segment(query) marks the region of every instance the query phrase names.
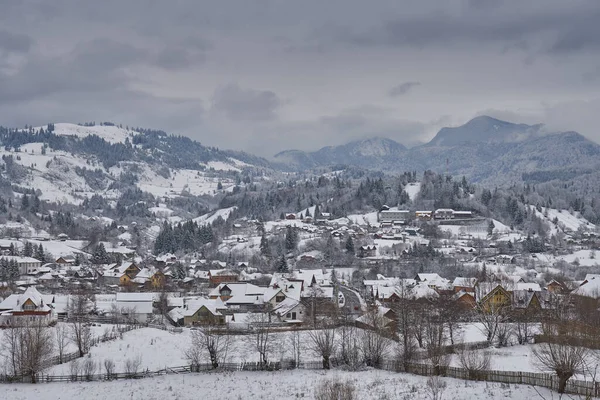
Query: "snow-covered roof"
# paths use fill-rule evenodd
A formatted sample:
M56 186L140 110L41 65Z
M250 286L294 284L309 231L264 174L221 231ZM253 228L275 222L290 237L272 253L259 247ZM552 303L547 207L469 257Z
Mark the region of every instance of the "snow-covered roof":
M596 299L600 298L600 277L596 277L594 276L587 280L580 286L574 290L573 290L572 294L580 296L593 298Z
M140 293L136 293L120 292L116 294L116 302L148 302L152 303L154 299L154 293L146 292Z
M477 282L477 278L461 277L456 277L454 280L452 285L455 287L470 287L468 288L474 287Z

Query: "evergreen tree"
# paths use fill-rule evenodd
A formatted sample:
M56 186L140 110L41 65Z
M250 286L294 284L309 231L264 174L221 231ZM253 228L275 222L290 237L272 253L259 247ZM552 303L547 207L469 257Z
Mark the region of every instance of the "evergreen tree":
M493 220L490 220L488 224L487 230L488 236L492 236L493 235L493 231L495 227Z
M285 255L281 255L279 258L276 266L277 272L284 273L290 272L289 271Z
M351 254L354 254L355 251L354 244L353 240L351 235L349 235L346 241L345 246L347 252Z
M271 252L268 240L265 234L261 235L260 250L261 255L267 258L271 258Z
M103 243L99 243L95 248L92 257L92 263L97 265L98 264L106 264L110 263L110 258L107 252Z
M287 226L286 230L285 243L285 247L288 252L290 251L294 251L296 249L298 238L298 234L295 228L290 227L292 226Z
M23 252L23 256L28 257L32 257L34 252L34 249L32 243L28 242L27 241L24 245Z
M25 194L24 193L21 199L21 210L27 210L29 207L29 199L27 195Z
M39 246L35 247L34 259L35 258L42 262L45 262L46 255L45 254L42 244L39 244Z

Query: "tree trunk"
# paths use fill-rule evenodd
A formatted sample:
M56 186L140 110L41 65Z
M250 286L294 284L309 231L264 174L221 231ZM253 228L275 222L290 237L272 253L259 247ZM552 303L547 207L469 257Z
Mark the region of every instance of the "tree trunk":
M573 375L570 373L558 373L559 381L559 383L558 392L562 394L565 390L567 382L571 377Z
M330 369L330 365L329 360L330 360L330 356L326 356L324 355L322 360L323 368L324 369Z

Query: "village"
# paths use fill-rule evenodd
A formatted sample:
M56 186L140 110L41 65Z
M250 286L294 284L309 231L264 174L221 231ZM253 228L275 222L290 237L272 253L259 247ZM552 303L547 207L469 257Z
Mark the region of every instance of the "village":
M177 368L190 372L227 366L236 369L340 368L354 370L366 367L433 375L478 378L495 376L495 382L529 383L575 394L600 393L589 368L575 368L569 378L542 382L537 374L552 372L552 367L518 362L544 343L557 343L559 338L591 348L583 358L589 363L598 345L594 335L600 327L597 303L600 296L600 273L566 279L571 268L593 268L598 237L595 228L580 217L555 210L543 210L564 239L554 250L540 253L520 251L529 238L497 221L477 216L473 212L451 210L411 211L385 206L377 212L336 219L310 208L264 223L244 219L232 222L233 233L221 241L220 253L230 255L222 260L200 258L200 254L160 254L142 257L127 239L127 226L118 241L91 244L86 240L71 240L68 236L0 239L0 262L6 279L0 283L0 325L5 333L33 326L48 327L53 350L28 367L6 364L3 379L25 381L61 380L103 380ZM274 271L257 262L262 237L295 237L296 243ZM327 257L326 250L335 245L345 256ZM127 359L111 343L127 342ZM160 343L161 351L155 356L147 355L153 343ZM15 349L5 345L3 351L6 361ZM327 242L325 251L313 244L317 241ZM495 370L507 371L494 376Z

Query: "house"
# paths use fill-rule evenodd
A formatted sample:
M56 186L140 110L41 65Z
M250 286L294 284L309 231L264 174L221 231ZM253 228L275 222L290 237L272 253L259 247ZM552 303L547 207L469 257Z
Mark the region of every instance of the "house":
M540 300L538 296L538 292L531 290L513 290L512 293L512 306L513 310L520 312L535 313L541 310L542 306Z
M436 209L433 215L434 219L453 219L454 217L454 210L452 209L446 209L442 208L440 209Z
M150 279L150 283L153 289L154 288L161 288L165 286L167 280L166 276L162 271L158 270L151 275Z
M433 212L431 211L417 211L416 210L415 215L418 220L431 220L432 218Z
M279 303L272 309L272 313L277 317L279 321L291 324L298 324L302 323L305 319L306 315L306 309L304 305L299 301L295 299L291 298L286 298Z
M10 263L15 261L19 270L19 274L22 275L32 274L36 273L39 268L41 267L42 263L41 261L31 257L11 256L2 256L0 258L6 260Z
M473 218L473 212L471 211L453 211L453 217L457 219L469 219Z
M446 290L450 289L450 283L448 279L443 278L436 273L420 273L414 278L416 282L423 282L433 289L440 290Z
M364 245L359 248L359 254L358 256L362 258L371 257L375 257L377 253L377 247L374 245Z
M133 279L139 274L141 270L135 263L128 262L124 262L120 264L114 264L107 267L102 273L102 280L104 284L108 284L119 285L124 286L130 284Z
M209 276L209 282L212 286L216 286L222 283L235 282L239 281L239 276L237 272L230 270L226 269L222 269L214 270L209 270L208 278Z
M386 210L382 210L377 214L378 222L393 222L391 223L397 222L403 224L407 222L410 217L410 210L400 210L397 208L391 208Z
M116 294L116 306L120 313L127 318L140 323L145 323L152 317L153 311L154 293L127 293L121 292Z
M56 262L54 263L64 266L72 266L76 264L76 260L75 257L71 256L65 256L64 257L60 257L54 261Z
M296 219L296 215L293 213L286 213L285 215L285 219L288 220L294 220Z
M28 323L40 323L43 325L49 325L56 322L56 315L50 305L41 293L35 287L31 286L22 294L18 295L11 295L0 304L0 326L17 326L24 325Z
M453 295L452 299L459 308L465 310L471 310L475 308L477 304L475 300L474 293L468 292L462 290Z
M452 284L454 292L458 293L462 291L474 294L475 292L475 287L477 283L477 278L456 277Z
M512 305L512 294L508 291L500 284L495 284L495 286L485 285L480 285L481 295L479 299L476 298L482 310L486 312L491 312L502 309L506 308L510 308ZM491 290L487 291L488 287L493 287Z
M223 313L227 308L223 302L219 298L215 299L208 299L202 298L200 299L195 299L188 302L183 306L183 310L180 311L183 316L184 321L183 322L185 326L200 325L224 325L226 321L225 318L225 314Z

